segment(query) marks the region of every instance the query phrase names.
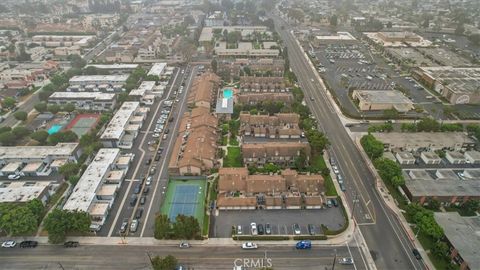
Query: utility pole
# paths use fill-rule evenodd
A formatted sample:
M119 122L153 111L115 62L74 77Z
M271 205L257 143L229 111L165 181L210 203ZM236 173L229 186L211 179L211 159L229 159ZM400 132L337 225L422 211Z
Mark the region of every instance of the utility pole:
M62 270L66 270L65 269L61 263L59 261L58 264Z
M334 250L335 252L333 263L332 270L335 270L335 267L337 255L336 249Z

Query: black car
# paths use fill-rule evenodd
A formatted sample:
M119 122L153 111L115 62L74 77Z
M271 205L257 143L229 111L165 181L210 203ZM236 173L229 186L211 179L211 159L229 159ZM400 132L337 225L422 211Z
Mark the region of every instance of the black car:
M73 247L77 247L79 246L79 242L75 241L68 241L64 243L64 247L69 248Z
M142 185L138 184L134 187L134 194L139 194L141 190L141 186Z
M138 198L137 197L136 195L132 195L130 199L130 206L133 206L131 207L135 206L136 203Z
M38 242L36 241L23 241L20 243L20 247L23 248L35 248L38 244Z
M140 200L140 205L144 205L146 202L146 196L142 196Z
M338 207L338 203L336 199L331 199L333 206Z
M164 150L163 147L160 147L157 152L159 154L161 154L163 151Z
M412 252L417 260L421 260L422 259L421 255L417 249L412 249Z
M265 231L264 230L264 226L262 224L258 224L257 226L257 230L259 235L263 235Z
M161 154L157 154L154 159L155 161L159 161L161 157Z
M146 165L150 165L152 161L152 160L150 157L147 161L146 159Z
M163 132L166 134L170 133L169 132L169 129L167 129Z
M135 213L135 217L136 219L140 219L142 216L143 212L143 208L138 208L140 209L137 209Z
M308 231L310 235L315 235L315 229L313 224L308 224Z
M149 190L149 187L145 187L143 191L143 194L148 194Z

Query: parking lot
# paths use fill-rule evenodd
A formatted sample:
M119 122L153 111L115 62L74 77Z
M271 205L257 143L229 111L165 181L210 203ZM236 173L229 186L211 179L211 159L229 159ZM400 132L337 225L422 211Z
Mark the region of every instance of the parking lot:
M271 227L271 235L294 235L293 226L296 222L299 226L302 234L309 234L308 229L308 224L314 225L315 234L321 234L321 224L326 225L329 229L336 230L341 228L345 222L341 207L330 207L332 208L320 209L302 210L290 209L268 210L221 210L215 218L215 225L213 229L213 235L209 237L216 237L220 238L231 237L232 230L232 226L242 226L242 234L251 234L250 229L250 224L254 221L257 225L261 224L264 226L268 223Z

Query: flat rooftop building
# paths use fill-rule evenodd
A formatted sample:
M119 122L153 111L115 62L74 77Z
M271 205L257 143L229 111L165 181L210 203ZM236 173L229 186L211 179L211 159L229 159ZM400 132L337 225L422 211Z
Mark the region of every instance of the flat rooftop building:
M129 75L87 75L83 76L76 76L72 77L69 81L70 85L80 85L84 86L86 85L90 85L111 84L109 85L119 84L124 85L127 79L128 79Z
M352 35L348 32L337 32L336 34L330 35L319 35L315 36L314 43L317 45L326 45L330 44L335 43L349 44L357 42L357 39Z
M374 133L373 135L379 140L384 143L385 149L389 150L396 149L400 149L406 151L412 151L429 149L431 151L445 149L456 150L454 151L474 149L476 142L466 134L462 132L438 132L436 133L428 132L406 133L394 132L389 133Z
M387 110L394 109L400 112L407 112L414 109L413 103L405 96L402 92L394 90L354 90L352 95L354 99L359 101L359 106L360 110L365 111Z
M146 92L151 92L154 88L156 83L154 82L156 81L143 81L139 87L130 91L129 96L138 96L142 97L144 96Z
M480 245L480 217L477 216L473 217L462 217L456 212L448 212L444 213L440 212L435 212L434 215L435 220L442 229L448 242L451 247L449 250L449 254L453 261L460 262L460 269L480 269L480 253L478 248Z
M397 32L373 32L365 33L366 36L375 43L384 47L426 47L431 46L432 42L431 42L412 32L404 31Z
M19 203L28 202L34 199L40 199L44 204L49 197L49 189L52 182L46 181L39 181L33 182L21 181L17 181L7 182L0 182L0 203Z
M112 93L92 92L55 92L48 98L48 103L57 105L61 106L69 103L74 104L77 109L86 110L100 111L111 110L115 107L116 101L116 95Z
M143 122L145 118L145 114L141 114L139 113L140 107L140 102L124 102L112 118L105 129L100 138L105 147L110 147L131 148L133 143L133 139L137 136ZM139 114L138 120L137 119L136 114ZM128 141L123 139L128 138ZM124 136L126 135L133 135L131 136ZM131 121L136 120L133 122Z
M138 68L139 65L137 64L94 64L90 65L87 65L86 68L90 67L94 67L99 70L109 71L117 73L122 73L131 72L137 68Z
M161 77L162 76L167 65L167 63L155 63L149 71L147 75L152 75Z

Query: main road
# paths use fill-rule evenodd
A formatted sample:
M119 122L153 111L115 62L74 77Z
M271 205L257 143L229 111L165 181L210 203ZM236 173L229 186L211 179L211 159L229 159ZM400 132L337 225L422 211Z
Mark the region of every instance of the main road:
M345 178L346 194L349 203L354 211L354 217L368 245L371 254L378 269L425 269L423 263L416 260L411 252L414 247L395 216L388 208L375 190L375 178L363 160L361 154L348 134L329 98L327 91L322 85L315 71L311 66L304 52L291 32L290 26L280 17L272 14L277 30L280 34L288 51L290 66L297 76L299 83L305 94L307 104L318 121L320 128L324 131L331 143L329 154L334 157Z
M81 246L77 248L66 248L62 246L48 245L30 249L15 248L2 250L0 254L0 269L57 269L61 270L70 269L100 269L104 270L111 269L119 270L124 269L151 269L150 257L172 255L176 257L180 265L196 270L203 269L211 270L216 269L232 269L234 265L252 266L253 262L258 267L247 267L243 269L258 269L262 260L264 261L264 266L268 266L268 260L274 269L299 269L306 270L331 269L335 258L350 257L356 257L359 250L355 247L343 246L327 247L314 247L310 250L296 250L291 246L276 246L260 247L256 250L241 250L240 246L230 247L193 246L188 249L180 249L176 246L104 246L100 245L90 246ZM335 269L365 270L361 264L351 265L341 265L336 262Z

